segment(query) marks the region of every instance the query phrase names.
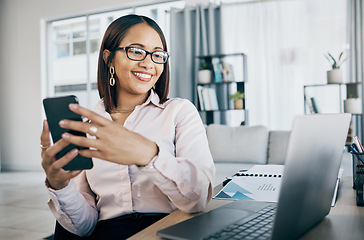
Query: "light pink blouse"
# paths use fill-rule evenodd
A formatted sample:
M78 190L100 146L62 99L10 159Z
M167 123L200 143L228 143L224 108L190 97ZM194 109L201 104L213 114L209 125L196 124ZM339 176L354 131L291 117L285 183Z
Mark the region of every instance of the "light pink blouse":
M124 124L127 129L136 132L153 141L159 146L159 152L145 168L140 169L134 165L122 165L98 159L93 159L94 167L90 170L83 171L80 175L70 181L68 186L60 190L55 190L48 188L51 197L48 204L55 217L64 228L80 236L85 236L91 234L97 222L103 220L134 212L159 212L168 213L178 209L187 212L194 212L201 211L211 199L215 170L214 165L208 145L205 129L198 113L193 104L187 100L178 98L168 100L163 104L159 104L159 96L153 92L145 103L136 107L127 119ZM106 118L111 119L110 115L106 112L101 100L93 110Z

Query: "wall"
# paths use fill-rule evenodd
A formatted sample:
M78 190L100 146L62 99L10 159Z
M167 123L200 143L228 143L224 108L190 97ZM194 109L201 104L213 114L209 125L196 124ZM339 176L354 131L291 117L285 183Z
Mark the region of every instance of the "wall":
M114 10L118 8L131 6L129 0L64 0L60 1L52 0L0 0L0 82L0 161L2 170L41 170L40 147L39 149L43 110L41 105L42 97L42 76L41 51L45 51L44 41L41 37L41 30L44 26L44 21L57 18L73 16L84 13L90 13L102 10ZM141 1L132 1L138 5L157 2L156 0L145 0Z

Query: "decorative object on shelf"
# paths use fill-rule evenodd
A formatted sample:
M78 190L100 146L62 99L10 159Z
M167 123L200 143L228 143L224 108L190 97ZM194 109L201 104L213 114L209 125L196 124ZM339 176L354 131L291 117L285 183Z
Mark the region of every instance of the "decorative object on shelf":
M202 84L207 84L211 82L212 76L212 72L210 68L209 67L208 63L205 61L201 61L200 65L200 69L198 73L198 82Z
M244 105L246 105L245 98L242 101L239 111L236 111L233 101L228 98L237 91L241 93L245 93L245 83L247 80L247 56L243 53L233 53L225 54L217 53L219 54L197 56L200 65L196 72L196 76L199 71L209 69L211 72L211 77L209 82L204 82L197 78L195 84L197 96L194 104L197 106L203 122L207 125L214 123L218 124L239 125L243 122L248 125L248 111Z
M360 114L362 113L362 109L361 100L357 97L355 97L351 95L346 99L344 101L344 111L345 113Z
M340 68L340 67L344 61L345 63L346 58L342 59L344 52L342 51L339 56L338 59L336 59L329 53L326 55L324 56L326 57L330 64L332 69L328 71L327 72L327 80L328 84L336 84L343 83L342 71Z
M229 99L234 100L234 108L237 109L243 109L244 107L243 98L244 100L245 94L238 91L236 93L229 96Z

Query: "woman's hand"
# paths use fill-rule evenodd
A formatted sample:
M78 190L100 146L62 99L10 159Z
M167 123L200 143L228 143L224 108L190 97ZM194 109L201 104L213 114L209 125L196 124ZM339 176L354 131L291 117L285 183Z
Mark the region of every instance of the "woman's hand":
M49 185L54 189L58 190L63 188L68 185L70 179L78 175L82 171L67 171L62 169L62 167L72 160L78 154L78 150L74 149L69 152L61 158L56 161L55 155L65 147L70 144L62 139L61 139L51 146L49 145L51 144L49 134L49 129L47 121L43 121L43 130L41 136L41 146L50 146L48 147L42 148L41 157L42 155L42 166L46 174Z
M122 126L122 125L105 118L94 112L84 108L76 104L70 104L69 106L72 111L89 119L92 123L67 120L62 120L59 125L63 128L79 131L95 136L97 138L87 138L73 135L66 133L62 135L62 139L70 143L81 146L91 148L91 149L78 150L82 156L89 157L93 157L125 165L147 165L154 156L158 154L158 147L154 142L138 134L128 130Z

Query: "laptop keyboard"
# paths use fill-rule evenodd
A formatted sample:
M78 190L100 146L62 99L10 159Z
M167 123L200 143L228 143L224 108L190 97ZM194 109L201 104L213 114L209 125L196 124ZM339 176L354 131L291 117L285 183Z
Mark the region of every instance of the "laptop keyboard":
M274 219L274 215L276 208L277 204L273 204L257 212L255 216L249 220L245 218L238 221L228 226L221 230L204 239L208 240L241 239L270 239Z

